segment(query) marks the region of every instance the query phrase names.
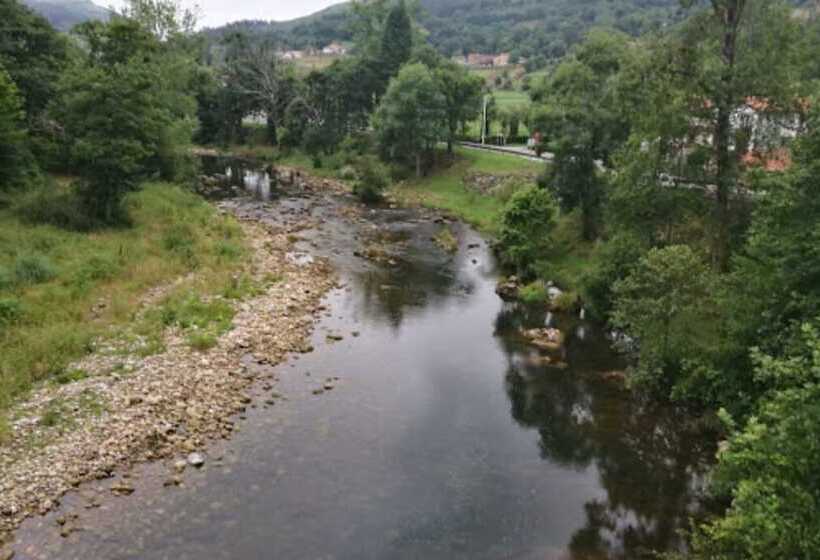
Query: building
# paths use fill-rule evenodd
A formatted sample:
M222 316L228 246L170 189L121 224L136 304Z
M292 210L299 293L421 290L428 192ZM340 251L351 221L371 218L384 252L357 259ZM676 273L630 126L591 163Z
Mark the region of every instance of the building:
M299 60L305 58L305 52L298 50L290 50L292 51L287 51L280 53L280 57L284 60Z
M341 56L347 54L347 48L343 45L337 42L333 42L326 46L322 50L322 54L329 56Z
M510 53L502 53L494 57L493 65L496 67L502 67L509 66L511 57Z
M490 68L494 66L496 56L492 55L475 53L471 53L467 55L467 65L471 67L478 68Z

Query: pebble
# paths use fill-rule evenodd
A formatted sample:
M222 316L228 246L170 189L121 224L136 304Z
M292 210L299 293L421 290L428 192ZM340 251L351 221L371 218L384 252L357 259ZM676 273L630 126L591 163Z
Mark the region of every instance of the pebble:
M201 468L205 463L205 458L201 453L195 452L188 455L187 459L187 463L192 466L196 468Z

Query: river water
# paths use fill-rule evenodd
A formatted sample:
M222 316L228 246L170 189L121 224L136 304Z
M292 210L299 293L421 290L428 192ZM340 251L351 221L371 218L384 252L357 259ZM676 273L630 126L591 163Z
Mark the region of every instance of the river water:
M150 464L134 472L140 484L132 497L106 500L101 508L80 512L84 530L60 539L53 514L29 522L19 531L18 559L43 558L76 559L567 559L642 558L654 550L674 550L682 546L678 534L698 510L698 498L715 449L682 412L636 399L604 373L625 367L596 327L572 316L552 319L569 334L563 368L549 368L532 359L532 351L516 334L520 327L539 327L551 319L542 311L503 303L493 292L498 273L486 242L467 226L445 223L429 212L384 208L360 211L353 219L338 210L353 203L340 197L277 193L275 188L267 203L248 199L234 203L241 211L278 223L318 216L323 226L302 233L295 258L329 257L339 270L343 287L327 295L327 311L313 335L316 350L275 367L276 391L285 397L274 406L251 408L234 439L209 449L205 468L186 472L183 488L162 489L167 466ZM375 236L387 241L385 262L378 263L353 255ZM430 238L444 226L452 228L461 243L453 256L435 247ZM89 488L63 499L63 513L80 507ZM327 378L338 378L333 390L314 395ZM344 338L332 343L327 334Z

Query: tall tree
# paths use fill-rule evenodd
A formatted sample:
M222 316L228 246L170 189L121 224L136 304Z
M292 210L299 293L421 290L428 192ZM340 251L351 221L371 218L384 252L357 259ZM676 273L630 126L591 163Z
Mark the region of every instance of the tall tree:
M732 206L744 169L745 140L739 116L752 105L759 115L793 111L800 93L795 67L800 58L799 24L792 16L792 7L781 1L755 0L711 0L705 9L696 11L678 31L661 40L662 48L649 47L655 54L654 65L643 84L647 103L635 124L645 153L634 152L637 158L644 158L647 150L658 155L655 178L670 177L676 185L697 186L715 194L710 226L712 262L719 271L728 270L733 243L732 229L738 214ZM700 3L693 0L683 0L684 6L693 7ZM658 91L667 91L666 98L654 94Z
M583 233L586 240L596 237L603 200L603 181L598 175L596 160L609 164L611 156L628 138L630 128L623 101L617 96L618 72L631 52L626 35L597 31L592 33L567 61L563 62L545 82L531 93L536 104L531 118L532 126L543 134L548 148L555 152L555 163L542 183L554 191L564 210L581 209L583 221Z
M423 159L445 135L445 101L430 70L424 65L418 63L405 66L392 81L373 117L373 123L383 157L390 161L413 161L417 176L421 176L423 171Z
M22 104L15 86L10 77L0 64L0 192L18 185L21 179L30 168L32 163L30 159L26 145L26 135L23 126L23 115Z
M443 95L446 116L447 146L448 153L452 153L454 144L461 126L477 117L481 109L483 79L479 76L471 73L462 66L446 60L439 67L434 69L434 74L440 91Z
M381 44L380 61L381 67L387 80L396 75L401 67L410 59L413 48L413 31L411 18L404 0L399 0L389 12L384 25Z
M30 124L38 125L49 102L54 98L56 85L63 66L66 62L67 43L51 26L46 20L14 0L0 0L0 61L16 85L23 100L23 108Z

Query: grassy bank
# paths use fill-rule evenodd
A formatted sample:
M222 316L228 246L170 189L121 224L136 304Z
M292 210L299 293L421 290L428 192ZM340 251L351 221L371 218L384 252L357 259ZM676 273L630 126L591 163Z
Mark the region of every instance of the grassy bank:
M91 351L93 342L100 337L113 336L133 321L141 299L149 289L162 285L193 271L197 272L188 283L182 283L162 304L171 311L154 319L145 320L143 328L147 340L156 340L162 325L181 321L195 313L205 333L214 333L226 320L224 309L202 304L199 296L240 287L233 273L246 250L240 226L230 219L216 215L215 209L198 196L174 185L154 183L131 195L127 202L133 226L85 233L28 223L11 209L0 210L0 416L14 400L38 382L45 380L68 381L83 374L66 370L70 363Z
M518 157L495 152L457 148L454 163L423 178L410 180L393 186L389 194L401 204L419 204L426 207L445 210L474 226L484 233L491 235L496 234L504 206L512 193L508 191L494 195L486 195L469 189L465 186L464 177L471 173L480 173L506 175L517 175L521 177L520 187L530 184L532 176L543 171L544 164Z
M504 207L516 188L522 188L532 183L530 177L543 171L545 164L502 153L459 148L456 152L457 157L454 164L421 179L415 179L395 185L390 190L391 197L402 204L415 204L446 211L469 223L490 237L497 233ZM594 244L582 240L580 217L573 213L559 217L556 227L552 235L550 251L535 266L539 278L546 281L554 281L566 289L575 292L580 292L580 280L594 265ZM513 188L503 189L496 193L482 194L466 187L464 179L469 173L479 173L521 176L521 183L513 183Z

